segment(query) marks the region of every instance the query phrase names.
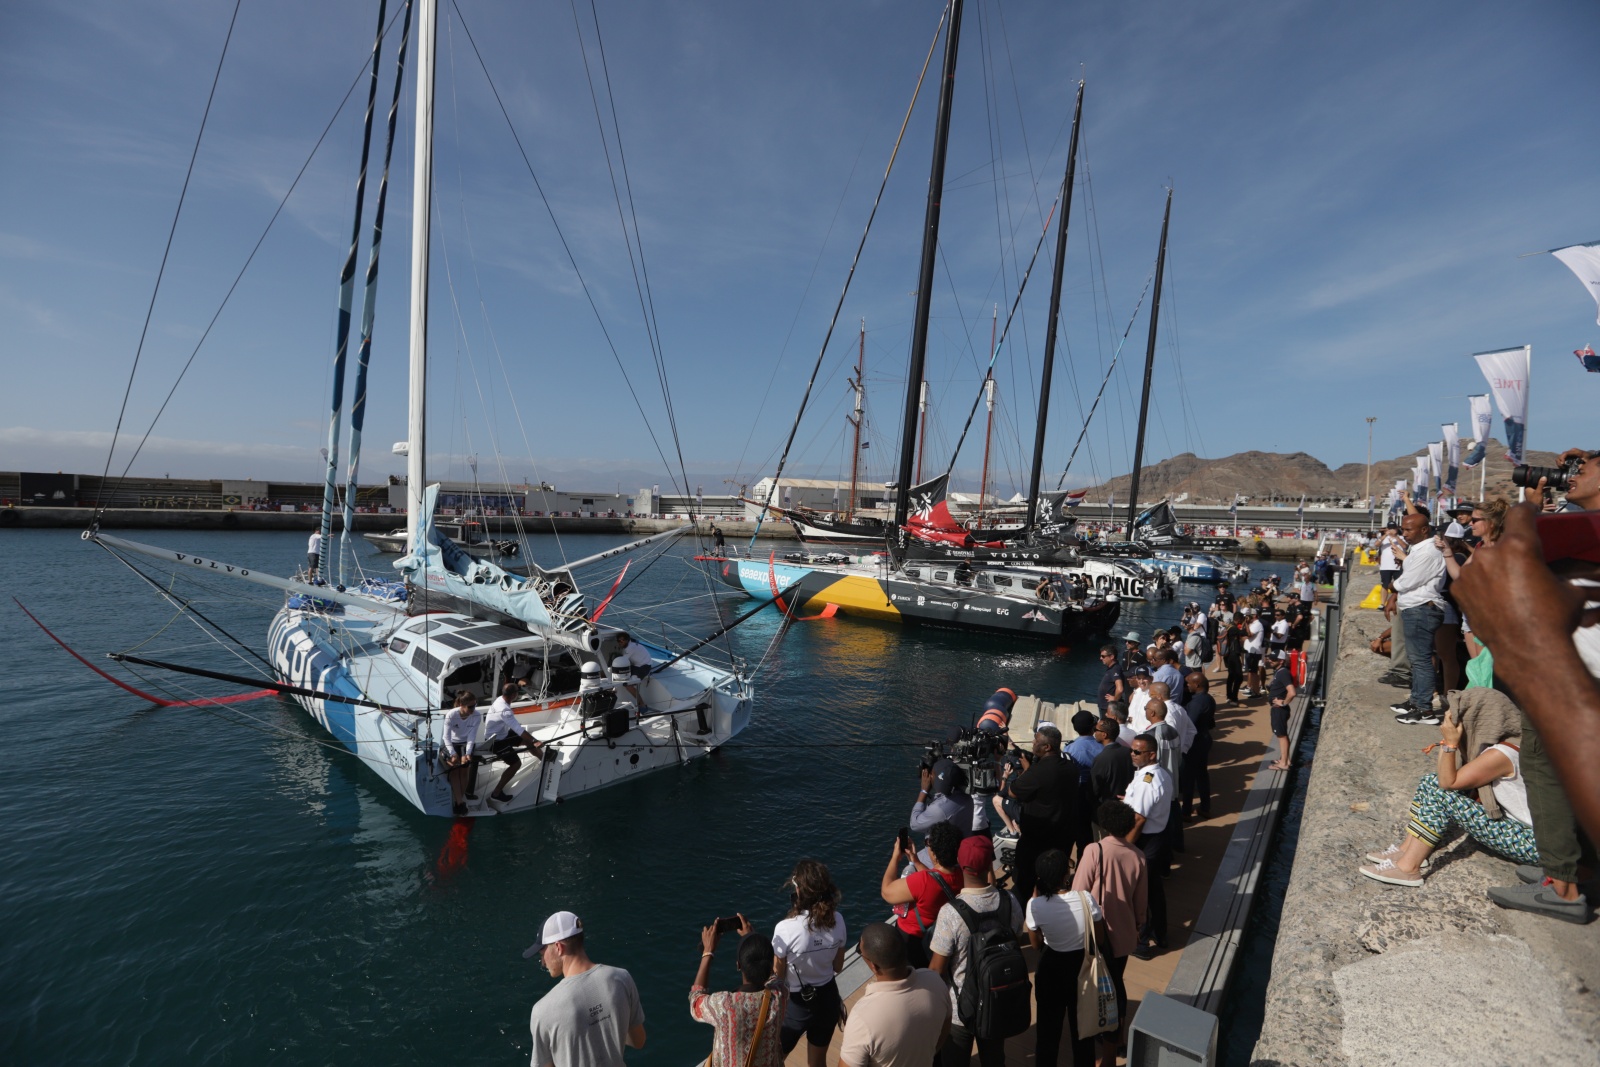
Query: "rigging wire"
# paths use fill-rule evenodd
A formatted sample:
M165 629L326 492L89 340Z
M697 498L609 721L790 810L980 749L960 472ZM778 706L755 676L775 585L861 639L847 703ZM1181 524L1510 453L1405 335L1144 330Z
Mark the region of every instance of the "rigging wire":
M321 146L364 76L369 61L364 61L333 114L328 120L240 268L194 347L124 468L117 477L117 482L125 479L177 390L232 297ZM103 510L100 505L106 479L103 473L101 487L97 494L93 521L97 521ZM385 30L385 37L399 16L397 12ZM114 454L117 434L114 430L111 449ZM133 374L131 370L128 387L131 392ZM121 427L122 417L119 413L117 429ZM108 454L107 467L108 471L112 455ZM136 353L134 372L139 358ZM152 309L155 298L152 294Z
M236 0L189 160L174 215L170 226L128 377L96 497L93 520L97 522L101 513L101 503L119 435L126 413L138 367L169 258L204 134L242 2Z
M677 484L671 474L671 465L653 428L646 417L642 402L633 384L587 280L584 276L569 242L556 217L552 206L496 84L490 74L485 60L458 5L452 0L452 6L488 83L492 94L549 217L568 262L572 268L636 408L639 412L647 434L672 482Z
M804 414L819 371L838 320L892 170L940 36L950 15L948 2L942 13L918 79L861 237L858 244L793 423L765 500L761 506L751 538L752 546L766 517L788 458L799 423Z

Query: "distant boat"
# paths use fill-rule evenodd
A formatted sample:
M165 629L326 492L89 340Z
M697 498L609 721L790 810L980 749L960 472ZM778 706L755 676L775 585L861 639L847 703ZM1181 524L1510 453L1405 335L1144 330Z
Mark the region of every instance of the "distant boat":
M471 556L488 558L517 556L520 552L520 542L515 539L489 539L482 523L467 518L453 522L435 520L434 528ZM399 555L407 549L407 530L402 527L383 533L367 533L362 536L381 552Z

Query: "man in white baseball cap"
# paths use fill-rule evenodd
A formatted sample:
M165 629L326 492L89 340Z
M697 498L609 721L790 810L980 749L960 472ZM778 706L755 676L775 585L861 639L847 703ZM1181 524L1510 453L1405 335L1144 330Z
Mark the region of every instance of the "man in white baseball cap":
M558 984L534 1005L529 1019L533 1045L530 1067L623 1067L623 1047L643 1048L646 1036L643 1013L636 985L627 970L593 962L585 950L583 924L577 915L569 911L557 911L544 922L539 941L524 951L524 959L536 956Z

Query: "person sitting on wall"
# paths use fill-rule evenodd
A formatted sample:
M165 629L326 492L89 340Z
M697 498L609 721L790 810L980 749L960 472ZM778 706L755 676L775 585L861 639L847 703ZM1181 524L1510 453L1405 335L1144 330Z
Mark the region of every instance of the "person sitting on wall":
M517 748L525 748L536 757L542 756L544 746L529 733L516 718L511 703L519 697L518 687L513 683L506 683L485 717L485 738L492 754L507 765L490 796L491 800L506 804L514 798L505 792L505 787L520 769L521 761L516 752Z

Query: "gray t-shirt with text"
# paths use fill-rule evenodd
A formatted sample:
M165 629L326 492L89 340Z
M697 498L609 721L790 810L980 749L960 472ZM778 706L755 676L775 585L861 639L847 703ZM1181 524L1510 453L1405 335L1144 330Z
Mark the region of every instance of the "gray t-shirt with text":
M597 964L586 972L564 978L533 1006L529 1023L533 1040L531 1067L621 1067L628 1030L645 1022L636 984L625 969Z

